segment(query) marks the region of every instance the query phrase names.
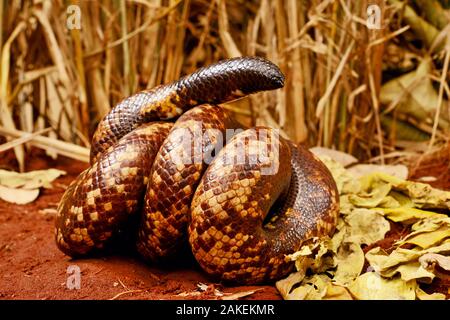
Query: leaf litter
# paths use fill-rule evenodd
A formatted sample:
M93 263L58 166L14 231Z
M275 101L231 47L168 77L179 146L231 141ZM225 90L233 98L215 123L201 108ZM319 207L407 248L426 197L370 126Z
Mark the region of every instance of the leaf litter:
M445 295L441 293L428 294L421 288L421 284L429 284L436 278L448 278L450 266L450 218L448 214L450 207L450 192L433 188L427 184L409 181L378 170L367 169L365 173L356 176L341 163L332 159L329 155L322 153L319 157L325 163L332 173L340 194L341 210L335 233L332 237L321 240L315 239L287 258L295 262L296 271L275 284L284 299L293 300L360 299L364 300L379 299L402 299L413 300L446 299ZM394 243L393 248L386 250L378 246L373 247L364 254L363 248L367 245L372 245L383 239L390 230L392 223L398 223L411 230L408 234Z

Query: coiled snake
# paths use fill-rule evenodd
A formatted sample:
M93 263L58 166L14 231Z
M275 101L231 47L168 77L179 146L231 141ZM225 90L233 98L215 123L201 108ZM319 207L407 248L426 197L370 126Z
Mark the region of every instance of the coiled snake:
M313 238L328 235L334 231L338 209L338 195L334 181L326 167L306 149L280 137L274 129L263 127L248 129L234 135L221 150L223 138L228 129L240 127L224 109L215 105L255 92L280 88L284 85L284 76L275 64L258 57L243 57L222 61L201 69L172 83L138 93L122 101L100 122L93 138L91 150L91 166L72 182L61 199L57 212L55 235L58 248L68 255L77 257L101 250L119 234L125 232L137 234L137 251L146 259L157 262L175 255L188 240L193 254L200 265L207 273L221 279L241 283L257 283L276 280L292 271L293 263L286 260L286 255L295 252L303 244ZM179 117L175 124L161 121ZM140 221L137 226L129 222L137 217ZM259 156L265 150L265 159ZM239 161L228 161L241 157Z

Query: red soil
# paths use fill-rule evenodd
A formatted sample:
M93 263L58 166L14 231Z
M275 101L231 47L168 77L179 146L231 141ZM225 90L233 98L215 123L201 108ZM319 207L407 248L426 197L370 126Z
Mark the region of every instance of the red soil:
M15 205L0 200L0 299L186 299L216 299L215 288L224 293L234 293L255 290L253 294L247 296L243 299L282 299L274 286L245 286L231 287L212 282L192 260L171 269L149 266L133 254L110 255L105 257L73 260L66 256L57 249L53 239L54 219L54 211L67 185L88 165L59 156L56 161L44 156L42 151L33 149L27 162L27 170L54 168L65 170L68 174L57 179L53 184L54 189L43 189L37 200L27 205ZM67 268L73 264L81 268L81 289L69 290L66 285L68 275ZM405 233L402 228L394 227L385 239L378 244L387 249ZM13 154L8 152L0 157L0 168L18 170ZM440 162L440 167L431 167L429 163L423 173L416 169L413 179L423 175L431 175L442 176L443 166ZM436 281L426 291L438 291L448 293L450 282ZM444 179L440 178L436 185L450 189L450 179L447 174ZM209 285L205 291L198 290L198 283ZM448 160L444 164L448 173Z

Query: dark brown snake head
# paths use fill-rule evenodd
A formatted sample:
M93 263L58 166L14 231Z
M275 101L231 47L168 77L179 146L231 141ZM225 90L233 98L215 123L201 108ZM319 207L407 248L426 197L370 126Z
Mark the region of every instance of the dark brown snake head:
M172 83L136 94L122 101L101 121L93 138L91 153L91 167L82 173L67 189L58 207L55 235L58 247L68 255L79 257L101 250L122 232L137 235L137 251L146 259L155 263L177 255L180 247L189 245L200 266L209 274L220 279L241 283L257 283L277 280L293 269L293 263L286 260L286 255L297 251L301 245L315 237L331 235L334 231L339 210L339 200L336 186L327 168L307 150L279 136L274 128L258 127L237 133L224 147L221 138L228 129L239 127L228 112L215 105L251 93L283 87L284 77L276 65L259 57L243 57L219 62L201 69ZM190 162L175 162L176 156L194 154L197 147L201 149L199 161L195 155ZM246 159L259 159L255 162L228 163L226 159L242 156ZM151 121L180 117L175 124ZM261 148L270 150L264 161L258 158ZM277 169L267 175L266 166ZM139 220L139 227L127 222ZM182 143L184 137L190 137L188 144ZM268 136L258 136L262 132L269 132ZM213 149L216 156L209 157Z

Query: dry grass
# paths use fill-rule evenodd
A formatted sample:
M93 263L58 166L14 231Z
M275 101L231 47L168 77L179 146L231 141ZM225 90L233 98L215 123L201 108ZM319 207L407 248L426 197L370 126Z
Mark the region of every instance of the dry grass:
M224 58L245 55L264 56L278 64L287 76L286 86L282 90L260 94L226 105L245 124L264 124L280 128L284 134L299 142L330 147L351 153L363 159L390 160L392 154L414 154L426 152L405 148L397 132L399 127L407 126L430 139L430 146L441 146L450 129L439 124L443 114L450 119L448 74L449 54L448 18L441 16L437 0L428 5L424 1L410 0L407 6L400 1L298 0L222 0L210 1L202 0L28 1L0 1L0 47L1 51L0 88L0 134L17 140L8 144L6 148L13 148L22 170L26 150L23 143L32 143L46 149L49 155L70 155L73 146L73 158L85 160L90 138L99 120L120 100L137 91L171 81L202 66ZM397 111L397 102L386 106L380 102L380 89L393 64L398 73L411 55L417 58L432 56L433 67L429 75L436 87L439 102L425 119L416 119ZM367 28L367 6L374 3L380 6L382 14L381 30ZM74 15L66 13L70 4L78 5L81 10L81 30L67 28L67 21ZM414 8L423 8L425 16L421 17L415 13ZM392 47L400 57L392 57Z

